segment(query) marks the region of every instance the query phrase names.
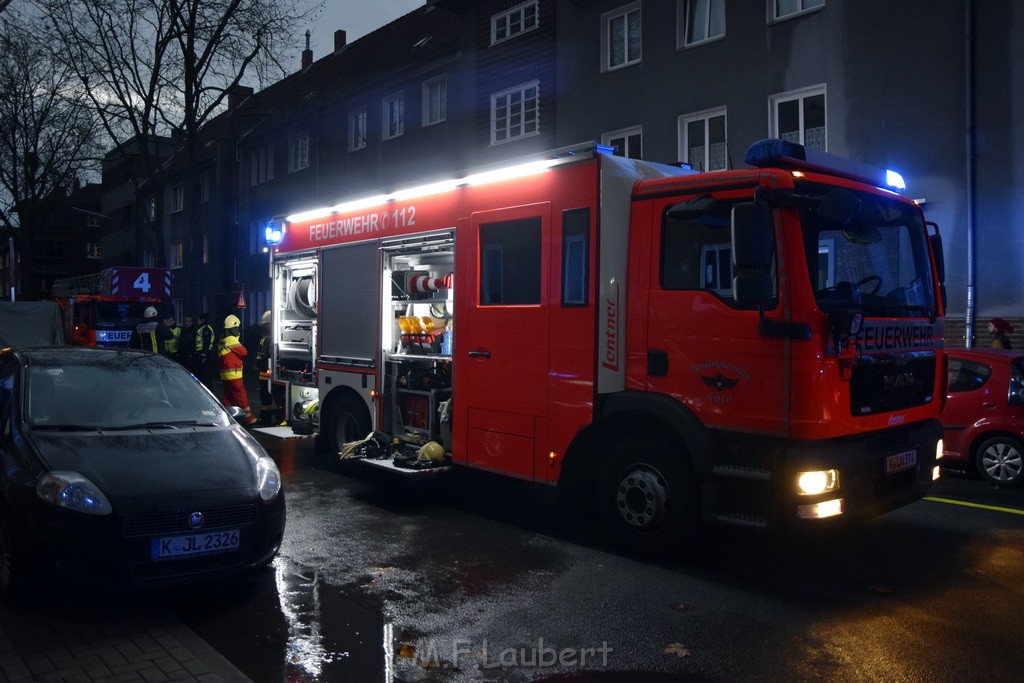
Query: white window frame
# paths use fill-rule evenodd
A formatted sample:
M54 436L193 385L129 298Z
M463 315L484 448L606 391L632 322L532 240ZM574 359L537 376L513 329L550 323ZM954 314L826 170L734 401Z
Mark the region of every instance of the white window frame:
M692 47L719 40L724 38L726 34L725 19L725 6L726 0L677 0L677 48L682 49ZM695 3L705 3L707 6L705 26L703 28L703 37L692 41L688 40L690 29L689 23L691 14L690 9ZM722 19L722 30L720 34L710 35L711 27L711 19L714 14L712 10L714 6L720 6L723 14Z
M183 242L179 241L175 241L170 244L169 263L169 269L181 269L183 266Z
M184 207L184 188L182 184L177 184L172 187L172 213L177 213L183 211Z
M291 173L308 168L310 164L309 152L310 144L310 134L307 132L303 132L289 138L288 157L288 172Z
M382 98L382 140L390 140L400 137L404 134L405 112L404 91L400 91Z
M601 42L602 46L601 57L602 61L601 72L608 72L639 64L642 60L642 16L640 0L636 1L601 15ZM612 65L612 42L610 34L611 24L618 19L623 19L625 23L624 30L625 45L624 62ZM630 45L628 40L629 30L628 24L630 14L638 13L638 20L641 26L641 35L637 58L633 59L629 58Z
M624 138L627 146L631 136L638 135L641 137L640 145L641 149L637 151L636 155L631 155L631 150L627 148L622 150L621 156L631 158L642 159L643 135L643 129L642 125L639 125L612 131L602 134L602 145L609 146L613 144L613 140L620 138Z
M535 80L500 91L491 94L490 139L492 146L540 134L540 111L539 80ZM510 101L510 96L519 95L519 124L511 123L515 115L508 112L504 118L508 122L500 129L507 132L505 138L499 139L498 116L500 108L512 108L516 103ZM527 103L532 101L533 121L533 130L528 130L526 115L528 110ZM532 92L532 97L528 95Z
M820 95L824 97L825 107L824 139L820 148L822 152L828 150L828 117L827 91L825 83L805 88L772 95L769 99L769 137L782 137L779 131L778 112L779 104L795 100L799 101L799 140L792 140L802 145L807 145L806 134L807 130L804 120L804 108L803 104L806 99Z
M269 146L263 146L252 151L250 156L251 166L251 186L256 186L273 180L274 176L274 168L273 149Z
M797 8L791 11L779 14L779 4L780 0L768 0L768 17L769 23L779 22L820 10L824 8L826 0L795 0ZM812 5L808 3L818 3Z
M444 122L447 115L447 74L441 75L424 81L422 85L422 126L426 127ZM437 101L435 102L435 92Z
M723 117L726 143L728 149L728 120L726 107L718 107L678 116L678 159L683 162L690 163L693 168L703 171L723 170L728 167L728 156L726 156L725 165L720 168L710 168L710 160L709 125L712 118ZM690 148L689 137L689 124L698 121L704 121L705 146L704 157L699 164L695 164L689 157L688 153Z
M209 234L204 232L202 235L202 264L209 264L209 257L210 245Z
M535 29L539 26L539 0L529 0L497 14L491 16L491 25L490 44L493 45L513 38ZM528 11L532 7L532 23Z
M367 146L367 108L363 106L351 112L349 116L348 137L348 147L349 151L355 151L363 149Z

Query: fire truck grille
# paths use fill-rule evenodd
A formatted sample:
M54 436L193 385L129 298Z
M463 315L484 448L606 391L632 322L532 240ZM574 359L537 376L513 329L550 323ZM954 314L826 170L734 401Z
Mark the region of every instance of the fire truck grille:
M853 366L850 383L851 411L852 416L861 416L884 412L902 410L926 404L933 400L936 363L936 356L933 350L909 353L874 356L861 356Z

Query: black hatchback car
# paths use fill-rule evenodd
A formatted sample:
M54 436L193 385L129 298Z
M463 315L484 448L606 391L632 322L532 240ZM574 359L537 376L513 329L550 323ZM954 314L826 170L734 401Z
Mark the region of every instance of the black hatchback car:
M0 592L8 598L34 569L53 570L64 577L126 588L160 586L230 576L269 564L282 543L286 514L279 469L255 439L233 419L212 394L181 366L159 355L134 350L60 347L0 351Z

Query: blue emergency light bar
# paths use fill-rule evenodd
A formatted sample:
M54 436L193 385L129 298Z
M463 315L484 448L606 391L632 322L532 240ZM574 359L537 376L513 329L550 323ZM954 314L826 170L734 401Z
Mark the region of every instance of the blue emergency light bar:
M745 163L759 168L768 167L798 170L814 170L844 177L887 189L899 191L907 188L901 174L891 170L883 169L850 159L830 154L798 144L775 138L759 140L749 148L745 158Z

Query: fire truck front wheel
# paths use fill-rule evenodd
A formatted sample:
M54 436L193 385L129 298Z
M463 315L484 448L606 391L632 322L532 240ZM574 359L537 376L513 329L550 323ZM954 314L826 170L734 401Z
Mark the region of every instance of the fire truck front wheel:
M630 438L614 444L608 451L602 466L600 483L602 515L612 534L623 546L645 555L675 555L694 541L698 530L699 502L696 480L682 453L665 441L653 438Z
M321 425L321 431L317 442L318 450L323 453L337 454L345 443L364 438L370 433L369 417L364 409L360 410L361 406L353 399L346 397L333 404Z

